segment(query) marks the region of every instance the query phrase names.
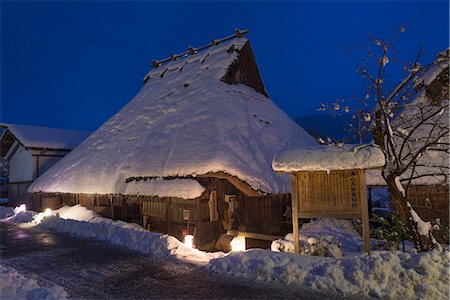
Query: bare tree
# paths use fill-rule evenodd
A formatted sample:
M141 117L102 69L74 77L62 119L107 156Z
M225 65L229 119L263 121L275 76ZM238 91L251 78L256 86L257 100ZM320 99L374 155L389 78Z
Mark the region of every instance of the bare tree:
M364 65L359 67L357 71L367 82L367 94L353 103L352 111L356 112L354 117L358 125L354 127L359 135L362 130L366 130L372 134L375 144L379 146L384 150L387 162L382 172L382 176L386 183L391 196L392 203L395 210L408 227L413 237L416 248L420 251L427 251L433 248L441 248L432 235L433 224L423 221L408 202L408 192L413 184L443 184L448 185L449 166L448 162L449 146L449 93L448 87L449 75L449 53L448 49L438 55L432 63L427 65L420 64L422 48L420 48L413 63L404 67L406 77L398 84L391 89L385 84L386 70L389 66L390 58L396 54L393 44L398 35L392 40L387 42L374 38L372 46L368 50L368 55ZM323 105L322 109L341 110L350 111L349 106L342 105L342 100L336 102L330 107ZM399 34L403 33L405 29L401 27ZM364 125L360 124L364 119Z

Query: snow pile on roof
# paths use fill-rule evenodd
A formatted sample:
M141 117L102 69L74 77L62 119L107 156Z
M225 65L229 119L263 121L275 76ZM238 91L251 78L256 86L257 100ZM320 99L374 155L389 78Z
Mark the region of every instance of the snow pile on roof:
M228 85L220 80L226 73L229 67L238 57L237 51L227 51L234 43L234 49L239 50L248 42L245 38L237 38L225 43L210 47L207 51L183 58L153 70L148 75L148 81L135 97L80 145L34 182L28 192L110 193L126 193L128 188L125 179L133 177L181 177L201 175L213 172L223 172L233 175L246 182L254 189L270 193L285 193L290 191L289 176L275 173L271 168L271 162L274 155L281 150L289 147L316 146L315 140L292 120L269 99L251 88L241 84ZM158 189L158 193L167 193Z
M20 274L13 267L4 266L0 264L0 298L5 300L10 299L25 300L43 300L41 299L51 300L68 299L68 294L61 286L55 285L51 287L41 287L37 282L36 277L28 278Z
M327 291L334 291L347 295L361 295L365 297L375 297L393 299L449 299L449 288L448 269L450 265L450 253L436 251L416 254L412 255L407 253L382 251L373 252L369 257L364 254L349 256L342 259L297 255L286 253L276 253L265 250L252 250L245 252L234 252L222 258L212 260L208 266L211 271L234 276L247 277L262 281L273 281L283 283L310 287L316 290Z
M285 172L302 171L324 171L339 170L362 169L371 169L385 166L385 157L383 151L378 147L367 145L362 146L357 146L351 149L342 148L342 147L327 146L311 148L302 148L285 150L277 154L273 161L272 166L275 171Z
M177 178L175 179L165 180L161 179L157 179L134 181L129 182L126 186L125 190L122 194L141 195L148 195L164 197L174 197L192 199L201 196L205 189L204 187L199 184L197 180L191 179L181 179Z
M74 130L44 127L1 123L1 125L8 129L24 147L35 148L59 149L70 150L74 148L89 136L91 132Z

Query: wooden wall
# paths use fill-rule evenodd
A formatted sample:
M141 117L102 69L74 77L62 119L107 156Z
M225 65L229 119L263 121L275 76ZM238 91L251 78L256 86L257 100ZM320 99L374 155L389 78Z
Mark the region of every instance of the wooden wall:
M408 193L408 200L419 215L423 219L426 221L435 220L436 218L440 218L443 224L449 225L449 186L444 186L440 185L432 186L419 185L415 186L410 186Z
M28 188L32 183L32 181L26 181L22 182L19 182L9 183L8 195L9 201L8 205L12 206L16 206L21 204L25 204L29 205L28 200L27 190Z
M167 233L183 241L183 233L192 234L196 245L199 249L210 250L214 249L215 243L219 236L227 231L225 220L229 204L225 202L226 195L235 195L237 204L231 229L242 231L248 231L269 234L279 233L283 224L283 216L289 195L269 195L258 197L248 197L228 181L224 179L210 179L209 186L201 197L194 199L186 199L163 197L119 195L53 193L37 193L31 194L34 209L40 211L46 208L56 209L64 205L71 205L80 204L92 210L105 217L137 223L151 231ZM211 192L216 193L218 218L210 219L210 206L209 201Z

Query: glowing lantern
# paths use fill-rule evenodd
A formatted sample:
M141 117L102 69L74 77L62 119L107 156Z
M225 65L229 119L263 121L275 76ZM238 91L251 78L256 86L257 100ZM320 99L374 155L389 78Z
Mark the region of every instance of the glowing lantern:
M184 238L184 244L190 248L193 248L193 242L194 236L192 235L186 235Z
M13 210L15 214L17 214L21 212L25 212L26 210L26 206L25 204L21 204L20 206L14 208L14 210Z
M44 212L44 217L52 216L51 215L52 212L50 208L46 208Z
M232 251L244 251L246 250L246 246L245 237L241 236L238 236L234 237L230 243L230 244Z

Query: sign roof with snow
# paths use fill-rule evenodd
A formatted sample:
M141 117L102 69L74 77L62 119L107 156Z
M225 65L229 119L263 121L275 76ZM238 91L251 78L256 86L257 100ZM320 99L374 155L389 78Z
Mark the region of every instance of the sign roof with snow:
M290 147L304 147L317 145L315 140L281 110L267 96L248 39L237 36L222 42L217 41L207 48L174 58L168 63L159 65L145 76L145 85L135 97L80 145L34 182L28 192L117 193L136 193L130 184L133 178L146 178L151 183L147 191L143 180L137 191L143 195L165 195L165 188L155 187L160 185L153 179L183 179L185 194L183 198L196 198L199 192L198 184L191 185L192 194L187 186L197 176L208 174L226 174L241 180L254 190L269 193L286 193L290 191L289 175L275 173L271 167L272 157L282 149Z
M332 146L327 146L312 148L289 149L281 152L274 158L272 165L275 171L284 172L311 171L324 171L341 170L364 169L373 169L385 166L385 157L381 148L369 145L363 145L348 149L341 147Z

